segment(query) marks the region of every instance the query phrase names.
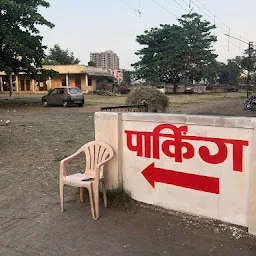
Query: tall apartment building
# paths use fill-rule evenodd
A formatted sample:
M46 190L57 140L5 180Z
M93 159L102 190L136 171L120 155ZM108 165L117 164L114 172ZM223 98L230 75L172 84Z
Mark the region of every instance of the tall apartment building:
M97 52L99 53L93 52L95 53L90 53L90 61L94 62L96 65L96 67L109 68L107 69L118 70L119 68L119 58L117 55L117 54L110 50L103 52Z

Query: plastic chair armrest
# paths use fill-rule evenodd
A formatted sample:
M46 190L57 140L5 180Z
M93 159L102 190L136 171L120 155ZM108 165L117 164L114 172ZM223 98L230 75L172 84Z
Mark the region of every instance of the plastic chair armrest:
M81 151L77 151L77 152L70 156L65 158L62 161L61 159L60 166L60 175L61 177L66 176L66 169L68 168L66 168L69 163L73 161L76 157L82 153Z

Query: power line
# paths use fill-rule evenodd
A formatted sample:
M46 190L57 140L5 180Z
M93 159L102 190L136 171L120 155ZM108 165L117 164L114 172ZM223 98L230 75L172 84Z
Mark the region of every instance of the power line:
M165 10L174 16L178 19L179 17L171 11L157 2L157 1L154 0L150 0L152 1L163 9Z
M201 4L201 6L207 10L212 16L211 16L204 10L195 3L194 0L190 0L192 1L190 2L193 3L198 10L204 13L207 17L211 19L213 18L214 25L216 26L216 30L222 31L220 32L223 34L224 34L228 32L229 34L230 30L230 27L228 26L223 22L212 12L204 5L198 0L195 0L196 1ZM217 20L225 26L225 27L222 26L215 21ZM186 0L180 0L187 5L188 3L184 1Z
M216 17L217 20L219 20L219 22L223 24L228 30L229 28L229 26L228 26L217 17L216 16L213 12L208 9L205 5L198 0L194 0L196 1L204 8L212 15Z
M173 1L177 4L184 10L186 11L184 12L190 12L176 0L168 0L170 1L168 2Z
M130 8L134 11L136 12L140 15L141 15L140 6L139 9L137 9L135 8L126 1L124 0L119 0L122 1L124 3Z
M232 49L235 50L233 47L235 47L239 50L241 50L239 46L233 42L227 42L224 37L221 36L225 34L222 32L217 28L215 29L218 34L217 36L218 40L218 41L222 41L222 43L228 44L228 49L230 48L230 44L232 45ZM153 2L163 9L177 18L179 18L178 16L155 0L152 0ZM187 12L188 12L182 5L175 0L171 0L175 2ZM187 4L184 0L182 0L183 2ZM190 1L193 2L192 0Z
M226 28L226 29L223 28L223 26L218 26L221 27L225 30L227 31L225 32L228 32L230 28L231 27L227 25L216 16L216 14L214 14L211 10L210 11L208 7L207 9L207 6L203 4L203 3L198 0L191 0L199 9L198 5L196 5L194 1L198 2L204 9L212 15L213 15L214 19L218 20L219 22L219 23L223 24ZM206 14L205 11L204 13Z

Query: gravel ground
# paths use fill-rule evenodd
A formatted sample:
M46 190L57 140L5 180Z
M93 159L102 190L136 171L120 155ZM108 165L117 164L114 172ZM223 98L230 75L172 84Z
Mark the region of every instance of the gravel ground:
M44 108L36 104L20 105L12 105L1 102L0 107L0 206L0 255L6 256L31 255L43 255L47 256L56 255L98 255L109 256L118 255L129 256L140 255L144 256L155 255L194 255L198 256L217 255L256 256L256 238L248 235L245 229L201 218L194 218L176 213L170 213L141 205L133 211L127 211L112 208L104 209L101 205L101 218L97 221L92 220L88 204L80 204L78 200L77 191L71 188L65 190L66 212L60 213L58 185L59 161L66 156L72 154L83 144L94 139L93 111L100 107L69 108L65 109L61 107ZM214 103L185 105L171 111L175 113L242 115L254 116L256 112L243 110L242 101L237 99ZM81 170L84 159L80 158L76 163L71 166L70 172ZM10 120L9 124L5 126L6 120Z

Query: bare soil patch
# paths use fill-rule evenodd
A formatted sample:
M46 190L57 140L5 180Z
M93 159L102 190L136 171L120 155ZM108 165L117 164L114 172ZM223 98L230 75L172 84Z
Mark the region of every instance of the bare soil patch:
M55 107L45 108L40 105L40 97L32 96L17 98L12 103L0 97L0 152L0 255L8 256L27 255L42 255L46 256L57 255L100 255L107 256L120 255L129 256L140 255L144 256L155 255L194 255L198 256L215 255L221 255L252 256L256 255L256 239L248 235L245 229L212 221L208 224L198 219L194 219L180 214L171 214L150 208L139 207L134 211L128 211L121 208L112 208L104 209L101 204L101 218L97 221L92 220L88 204L79 204L77 190L70 188L65 190L66 211L61 214L59 203L58 181L59 173L59 161L68 155L72 154L82 145L94 139L94 122L93 111L97 110L103 105L121 105L124 97L106 97L88 98L87 104L82 108L73 107L69 108ZM211 103L204 99L193 98L192 102L181 105L180 101L173 102L171 112L178 113L195 113L232 115L237 114L254 116L254 111L243 111L242 98L239 96ZM70 172L81 171L84 159L82 157L70 167ZM10 120L9 124L5 125L6 120Z

